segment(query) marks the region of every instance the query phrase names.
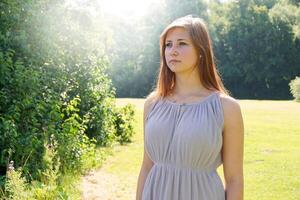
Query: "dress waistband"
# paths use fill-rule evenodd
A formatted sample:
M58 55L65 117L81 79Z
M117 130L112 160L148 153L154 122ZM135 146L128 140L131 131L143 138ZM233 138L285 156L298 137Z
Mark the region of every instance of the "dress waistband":
M186 170L199 173L216 173L216 169L202 169L189 166L186 166L170 163L156 162L153 164L159 167L165 167L177 170Z

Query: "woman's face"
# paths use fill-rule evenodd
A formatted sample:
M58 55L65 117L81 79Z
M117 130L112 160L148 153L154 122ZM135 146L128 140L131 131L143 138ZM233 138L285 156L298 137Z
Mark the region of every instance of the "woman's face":
M188 32L183 28L175 27L177 28L173 28L167 32L165 43L165 58L167 65L170 69L171 71L176 72L182 72L190 70L194 70L195 65L196 66L198 59L198 55L195 47L193 44Z

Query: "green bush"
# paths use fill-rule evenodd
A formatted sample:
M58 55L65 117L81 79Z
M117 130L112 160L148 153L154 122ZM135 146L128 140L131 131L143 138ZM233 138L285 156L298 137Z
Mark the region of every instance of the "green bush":
M60 169L61 164L60 161L60 157L57 157L58 153L57 150L58 144L56 140L54 135L52 135L49 142L50 143L46 142L45 149L45 153L43 159L45 167L44 167L43 171L39 171L41 179L40 181L33 181L30 188L28 188L33 197L33 199L41 200L48 199L68 199L68 195L63 191L62 192L59 186L59 177L61 176Z
M120 108L116 108L115 115L115 122L117 141L121 144L125 143L132 142L131 138L132 138L134 131L134 124L132 124L136 121L134 119L135 111L134 106L130 104Z
M64 120L61 126L61 132L59 132L54 136L57 140L58 145L57 146L57 150L62 168L62 172L66 172L68 170L76 171L81 172L85 163L90 159L91 161L95 156L95 146L94 141L91 141L85 134L86 126L83 121L79 114L79 108L80 100L79 96L77 96L67 104L63 110Z
M42 95L39 72L32 68L24 66L23 62L19 59L14 59L15 53L12 49L5 52L0 52L0 60L1 64L0 75L0 128L1 133L0 146L1 151L0 164L1 167L7 166L8 160L14 160L17 166L24 166L23 170L28 178L32 177L37 178L36 170L41 164L44 150L43 146L43 142L45 138L45 134L43 128L47 125L47 121L43 117L47 115L46 112L47 105L44 101Z
M290 91L293 96L297 102L300 102L300 77L295 76L297 77L296 78L290 81L289 85L290 87Z
M99 144L107 145L114 140L114 125L111 99L114 99L114 91L108 78L105 74L105 61L96 57L90 53L96 51L87 51L88 46L81 45L87 37L74 22L68 21L68 16L60 21L66 26L50 24L57 16L48 15L47 12L56 12L61 13L67 11L61 6L53 6L47 1L38 1L22 2L12 0L0 5L2 10L0 23L1 27L0 36L0 129L1 133L0 144L0 175L4 175L8 160L14 160L17 167L22 166L23 172L29 180L41 180L39 171L45 171L47 167L44 162L45 144L53 134L58 142L58 156L71 162L61 161L61 172L67 169L80 170L85 168L82 163L93 164L93 153L95 146L88 136ZM58 38L64 38L64 41L51 40L43 33L50 33ZM67 27L71 29L66 34L59 31L59 27ZM76 97L80 97L80 103L76 103ZM73 39L83 41L75 44ZM73 38L68 36L79 33ZM85 162L88 157L89 161Z
M82 29L81 19L89 14L88 9L78 12L66 7L66 4L59 1L27 1L12 0L1 3L0 38L0 154L0 191L6 190L5 194L12 194L20 188L20 195L27 192L27 185L36 199L54 199L68 196L59 181L64 174L79 174L96 165L95 145L108 146L117 140L127 142L132 135L132 118L133 112L129 109L122 111L119 117L115 121L115 91L109 78L106 74L108 63L107 57L101 45L101 30L92 27L101 27L91 21ZM14 160L17 170L15 178L21 185L14 190L7 177L6 168L10 160ZM73 18L75 12L77 17Z
M22 177L22 172L19 168L18 170L14 170L8 171L7 176L6 184L5 185L5 190L3 194L1 195L0 196L2 199L13 200L27 200L32 199L32 195L29 191L28 193L28 185L24 177Z
M57 154L55 148L57 144L52 136L50 143L44 146L46 150L43 159L47 167L44 168L44 171L39 171L41 179L41 181L32 181L30 185L23 176L22 178L22 173L23 169L21 167L16 170L13 169L13 165L10 165L10 169L7 171L7 175L5 179L5 188L0 194L0 199L17 200L29 200L34 199L38 200L53 199L68 199L68 195L58 186L60 173L59 170L60 164L59 159L54 159Z

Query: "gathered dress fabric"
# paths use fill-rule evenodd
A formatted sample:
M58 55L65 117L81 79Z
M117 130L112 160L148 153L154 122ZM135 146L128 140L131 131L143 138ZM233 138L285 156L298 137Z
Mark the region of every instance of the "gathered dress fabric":
M225 200L225 192L223 184L216 170L222 163L222 158L221 153L223 140L222 139L222 132L224 121L224 117L220 97L220 92L216 91L196 102L186 103L175 103L165 98L161 98L153 103L145 119L145 149L147 154L154 163L146 178L142 194L142 200Z

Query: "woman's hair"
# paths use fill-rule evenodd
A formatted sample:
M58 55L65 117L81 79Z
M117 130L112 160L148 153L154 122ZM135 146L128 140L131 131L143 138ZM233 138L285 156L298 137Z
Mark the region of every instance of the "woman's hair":
M168 31L174 28L184 28L189 34L199 56L198 59L201 55L200 63L198 60L198 65L200 80L204 87L210 90L217 90L229 96L229 92L224 86L218 71L216 68L215 60L213 52L212 42L210 37L205 23L202 19L198 17L194 17L191 15L187 15L187 16L179 18L174 21L166 27L163 31L160 36L160 64L159 75L157 81L156 87L154 91L148 95L148 97L153 96L163 98L170 94L174 88L176 79L175 78L175 73L170 70L167 65L165 58L165 42Z

